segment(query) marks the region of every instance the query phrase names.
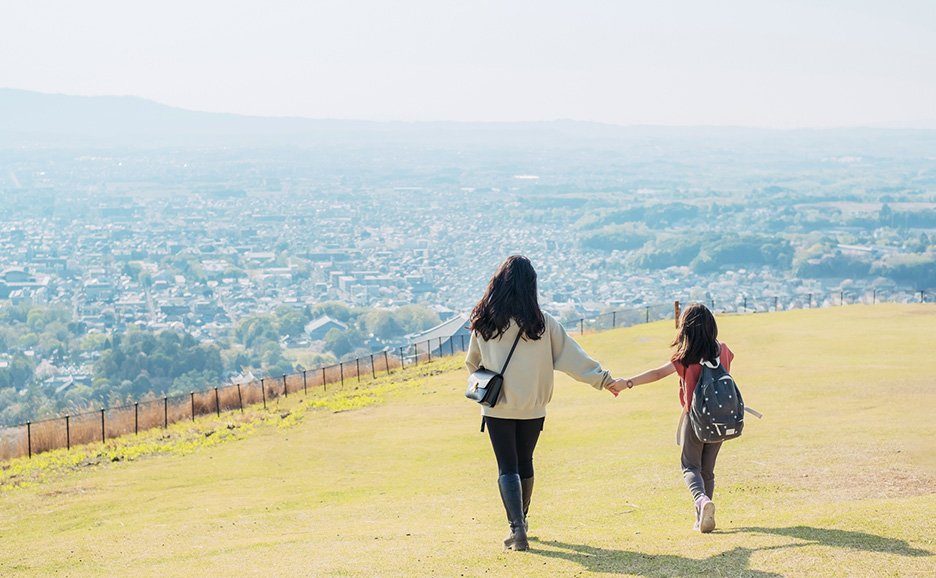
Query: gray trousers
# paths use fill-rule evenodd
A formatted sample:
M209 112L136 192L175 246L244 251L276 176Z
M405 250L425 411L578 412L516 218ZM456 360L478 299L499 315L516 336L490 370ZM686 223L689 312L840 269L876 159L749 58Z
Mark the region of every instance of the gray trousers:
M723 442L705 443L700 441L692 429L688 415L684 415L680 423L681 457L681 466L685 482L694 499L698 499L704 495L713 498L715 481L714 470L716 459Z

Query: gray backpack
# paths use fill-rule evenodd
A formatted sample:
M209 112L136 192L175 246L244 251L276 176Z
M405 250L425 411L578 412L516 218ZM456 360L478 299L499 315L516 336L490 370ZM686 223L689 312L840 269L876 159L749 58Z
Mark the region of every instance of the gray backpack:
M702 361L700 376L693 394L693 400L688 411L691 426L699 440L706 443L720 442L740 436L744 426L745 407L739 390L734 380L717 358L715 364Z

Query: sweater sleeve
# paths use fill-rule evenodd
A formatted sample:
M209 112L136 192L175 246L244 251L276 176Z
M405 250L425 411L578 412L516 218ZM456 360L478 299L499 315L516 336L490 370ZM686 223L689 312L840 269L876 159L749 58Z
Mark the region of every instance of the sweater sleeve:
M466 356L465 363L469 373L473 373L479 369L482 361L480 348L476 334L473 331L470 336L468 351Z
M581 382L586 383L599 390L604 389L612 380L610 372L602 369L600 364L588 356L578 343L570 337L560 323L550 316L545 315L548 323L551 342L554 369L565 373L574 379Z

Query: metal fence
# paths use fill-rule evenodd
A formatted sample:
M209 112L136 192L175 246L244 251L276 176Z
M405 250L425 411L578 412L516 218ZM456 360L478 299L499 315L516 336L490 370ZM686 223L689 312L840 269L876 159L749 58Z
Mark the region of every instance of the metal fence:
M168 396L100 410L51 418L0 429L0 461L100 441L155 428L167 428L170 424L186 420L194 421L198 416L243 410L254 403L266 406L269 401L317 388L327 391L328 385L376 379L380 374L390 375L393 371L427 362L437 357L466 352L468 345L468 336L461 334L450 337L442 337L376 352L351 360L291 374L264 377L245 383L224 385L180 395ZM730 302L686 299L682 302L702 302L716 313L750 313L889 302L908 303L936 302L936 290L909 292L872 290L867 292L806 293L791 295L740 295ZM674 301L614 310L594 316L565 321L568 332L581 334L675 318L678 308Z

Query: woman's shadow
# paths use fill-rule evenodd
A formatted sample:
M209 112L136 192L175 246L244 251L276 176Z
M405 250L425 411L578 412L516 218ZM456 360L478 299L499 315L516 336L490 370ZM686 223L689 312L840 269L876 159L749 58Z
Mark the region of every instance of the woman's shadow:
M592 572L630 574L653 578L671 578L677 576L709 576L717 574L732 575L739 575L743 572L746 577L761 578L783 578L780 574L749 569L750 558L755 549L739 547L704 559L694 559L675 555L647 554L632 551L597 548L585 545L571 544L551 540L547 541L532 538L530 552L537 555L571 561ZM535 543L551 549L533 548Z
M818 544L828 546L874 552L883 552L911 557L934 556L932 552L911 547L906 541L893 539L860 532L796 526L784 528L769 528L755 527L732 530L726 533L755 533L785 536L799 540L793 543L755 548L736 547L730 550L702 559L689 558L677 555L651 554L622 550L617 550L531 538L531 553L547 557L567 560L578 564L589 571L609 573L633 574L650 578L669 578L676 576L743 575L756 578L782 578L782 574L750 569L750 559L754 552L792 548ZM537 543L545 548L534 548Z

